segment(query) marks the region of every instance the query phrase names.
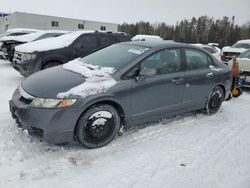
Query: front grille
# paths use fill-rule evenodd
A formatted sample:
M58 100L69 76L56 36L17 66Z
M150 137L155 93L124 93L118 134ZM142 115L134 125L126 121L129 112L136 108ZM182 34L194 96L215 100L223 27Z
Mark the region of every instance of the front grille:
M243 75L250 76L250 72L246 71L244 71L240 74Z
M236 58L239 54L240 56L240 53L232 52L224 52L223 55L233 57L231 56L236 56Z
M18 61L22 61L22 54L19 52L15 51L14 55L14 59Z

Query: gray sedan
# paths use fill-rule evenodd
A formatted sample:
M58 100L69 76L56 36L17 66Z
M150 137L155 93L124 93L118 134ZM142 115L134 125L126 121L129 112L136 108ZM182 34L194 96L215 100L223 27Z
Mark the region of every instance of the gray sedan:
M154 43L144 42L126 42L113 45L83 58L77 59L66 64L41 71L29 77L16 89L10 102L10 107L13 117L17 120L18 124L32 134L47 142L58 144L71 142L75 140L79 141L84 147L91 148L103 147L112 141L122 127L126 128L146 122L153 121L186 112L197 110L201 110L207 114L213 114L217 112L225 98L229 96L231 85L231 76L230 69L208 53L200 48L186 44L161 42Z

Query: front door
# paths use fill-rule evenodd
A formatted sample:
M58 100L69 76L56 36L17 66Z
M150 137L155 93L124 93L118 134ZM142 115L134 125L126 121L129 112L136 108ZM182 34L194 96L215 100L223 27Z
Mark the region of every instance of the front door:
M158 52L152 55L141 62L140 69L151 69L156 71L156 75L149 77L139 76L138 79L135 79L132 84L132 110L132 120L137 120L151 118L154 116L157 116L180 109L182 101L184 85L184 72L182 71L181 60L181 49L167 49Z

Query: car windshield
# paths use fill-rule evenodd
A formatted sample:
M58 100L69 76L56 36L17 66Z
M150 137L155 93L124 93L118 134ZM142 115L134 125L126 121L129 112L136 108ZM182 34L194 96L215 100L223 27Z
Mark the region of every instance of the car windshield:
M248 50L244 52L237 57L239 58L246 58L250 59L250 50Z
M111 67L118 71L124 66L140 55L142 54L150 48L146 47L133 45L117 44L116 44L109 47L103 49L87 56L81 59L81 61L87 64L96 65L100 67Z
M243 48L250 49L250 44L246 43L236 43L231 47L238 48Z

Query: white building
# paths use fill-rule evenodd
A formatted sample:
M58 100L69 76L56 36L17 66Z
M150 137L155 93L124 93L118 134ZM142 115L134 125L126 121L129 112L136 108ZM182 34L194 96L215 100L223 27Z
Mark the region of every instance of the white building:
M35 14L20 12L15 12L11 14L3 16L0 15L0 33L4 32L8 29L17 28L31 28L35 29L52 30L67 30L71 31L80 30L100 30L117 31L118 29L118 24L103 22L91 21L87 20L75 19L60 17L51 16Z

